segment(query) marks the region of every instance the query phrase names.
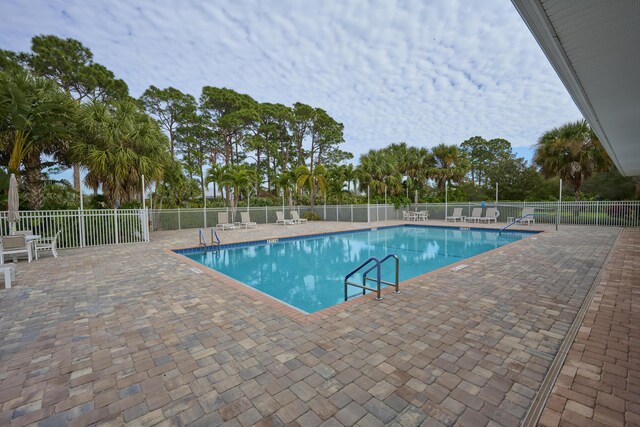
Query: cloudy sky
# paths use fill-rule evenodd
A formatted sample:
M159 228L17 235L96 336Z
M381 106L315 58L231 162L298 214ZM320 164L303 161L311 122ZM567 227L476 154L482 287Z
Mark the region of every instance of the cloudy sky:
M175 87L198 97L204 85L232 88L263 102L277 102L290 105L297 101L322 108L345 125L345 149L357 154L400 141L427 147L443 142L458 144L475 134L488 138L501 137L513 142L517 153L530 159L532 145L543 131L581 116L579 112L512 4L508 0L475 1L431 0L401 1L313 0L199 1L45 0L1 0L0 49L29 51L32 35L49 34L78 39L93 51L95 61L107 66L128 83L132 95L137 97L150 85Z

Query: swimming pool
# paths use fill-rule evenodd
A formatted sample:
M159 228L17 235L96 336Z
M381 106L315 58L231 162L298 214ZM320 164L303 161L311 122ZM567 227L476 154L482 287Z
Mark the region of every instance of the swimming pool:
M526 234L521 232L504 232L500 235L492 230L404 225L346 232L226 245L217 253L201 248L175 250L180 254L307 313L318 311L344 301L344 276L370 257L380 258L394 252L400 260L400 282L521 239ZM395 276L394 262L383 263L381 274L383 280L393 281ZM350 288L349 295L357 293L357 288Z

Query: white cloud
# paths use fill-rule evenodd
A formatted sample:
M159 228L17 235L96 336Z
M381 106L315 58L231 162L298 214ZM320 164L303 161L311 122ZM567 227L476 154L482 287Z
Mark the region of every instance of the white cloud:
M506 138L516 146L531 146L543 131L581 116L574 104L513 6L504 0L477 1L311 1L293 0L214 2L188 1L66 1L32 0L26 8L24 2L5 0L0 5L0 15L6 17L0 30L0 49L29 50L31 36L42 33L78 39L93 50L95 59L127 81L134 96L138 96L151 84L161 87L172 86L199 96L202 85L228 87L253 96L257 101L290 104L298 101L324 109L345 125L346 149L357 154L401 140L419 146L461 142L474 135Z

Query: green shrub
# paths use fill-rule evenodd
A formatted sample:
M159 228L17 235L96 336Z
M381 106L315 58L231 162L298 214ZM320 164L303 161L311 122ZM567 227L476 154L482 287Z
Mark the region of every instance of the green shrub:
M319 221L320 219L320 217L318 213L314 211L307 211L301 216L304 218L310 221Z

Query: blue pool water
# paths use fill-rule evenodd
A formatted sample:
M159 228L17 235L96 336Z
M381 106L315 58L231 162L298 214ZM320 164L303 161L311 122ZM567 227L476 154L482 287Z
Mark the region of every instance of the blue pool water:
M389 253L395 253L400 259L400 281L405 280L521 239L525 233L505 232L500 235L495 231L484 230L419 226L399 226L353 232L297 238L283 239L273 242L233 245L222 248L219 254L201 249L193 249L176 251L187 257L310 314L344 301L344 276L370 257L381 258ZM388 281L394 281L394 261L390 260L383 264L382 279ZM352 287L348 290L350 295L357 294L359 289ZM361 283L361 278L356 275L353 280Z

